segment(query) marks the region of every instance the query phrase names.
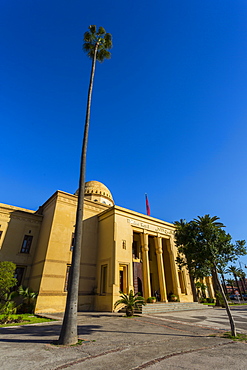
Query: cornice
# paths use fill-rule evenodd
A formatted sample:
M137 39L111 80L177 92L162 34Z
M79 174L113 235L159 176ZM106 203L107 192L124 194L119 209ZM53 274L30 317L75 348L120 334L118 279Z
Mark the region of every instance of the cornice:
M121 207L117 206L114 206L109 209L105 211L98 215L99 219L103 219L112 215L117 215L124 216L125 218L133 220L140 223L143 223L155 225L159 224L161 227L171 229L169 230L174 230L175 228L174 224L143 214Z
M10 212L19 211L28 213L33 214L35 214L35 211L31 210L16 206L14 206L6 204L0 203L0 212L8 212L8 213Z
M35 218L28 217L16 215L11 214L10 217L10 218L23 221L32 223L36 224L40 224L42 221L43 216L39 215L34 215Z
M19 208L13 207L9 208L9 210L6 206L6 208L0 208L0 218L13 219L21 220L22 221L34 223L41 223L43 217L42 215L38 215Z

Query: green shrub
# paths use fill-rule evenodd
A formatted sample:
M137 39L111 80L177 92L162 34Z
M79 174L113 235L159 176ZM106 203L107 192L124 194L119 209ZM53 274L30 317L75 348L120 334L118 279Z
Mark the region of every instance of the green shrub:
M168 295L168 301L171 302L179 302L180 301L178 296L177 295L172 293L171 291Z
M21 286L18 289L18 294L20 298L21 296L22 302L18 307L18 313L33 313L35 308L36 300L38 293L32 291L30 288Z
M14 263L7 261L2 261L4 262L0 262L0 299L1 301L5 301L5 297L9 292L11 288L17 284L17 279L14 278L14 274L15 272L16 266Z
M214 303L214 298L213 298L207 297L209 298L206 298L207 303Z
M152 303L156 302L156 297L148 297L147 299L147 303Z

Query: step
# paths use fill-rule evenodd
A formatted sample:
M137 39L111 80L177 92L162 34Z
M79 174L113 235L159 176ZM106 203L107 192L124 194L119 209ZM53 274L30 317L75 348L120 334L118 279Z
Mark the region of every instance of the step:
M148 303L144 306L140 306L140 310L135 311L143 314L160 313L180 311L191 310L195 310L206 309L210 307L196 302L190 302L186 303L180 302L171 302L165 303L161 302L158 302L154 303Z

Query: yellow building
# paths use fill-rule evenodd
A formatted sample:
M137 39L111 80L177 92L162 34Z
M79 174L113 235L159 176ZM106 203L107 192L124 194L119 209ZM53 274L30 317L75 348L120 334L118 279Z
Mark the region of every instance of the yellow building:
M132 290L139 292L146 298L158 293L161 301L166 302L169 293L177 294L181 302L193 302L189 276L186 269L179 270L175 262L177 252L174 242L174 225L152 217L120 207L115 205L111 193L107 187L98 181L91 181L86 183L85 194L83 236L79 293L79 311L113 311L115 302L119 297L119 291L126 293ZM77 196L57 190L36 212L29 210L0 203L0 261L13 261L17 265L16 274L19 284L29 287L38 292L36 308L36 313L49 312L64 312L68 276L71 260L77 201Z

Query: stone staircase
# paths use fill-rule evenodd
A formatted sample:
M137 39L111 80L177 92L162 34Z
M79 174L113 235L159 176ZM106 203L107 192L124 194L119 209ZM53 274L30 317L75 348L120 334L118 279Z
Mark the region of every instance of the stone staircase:
M205 305L195 302L170 302L166 303L162 302L158 302L154 303L148 303L144 306L141 306L139 310L136 311L136 313L149 314L163 313L180 311L191 310L196 310L212 308L212 306L209 306Z

